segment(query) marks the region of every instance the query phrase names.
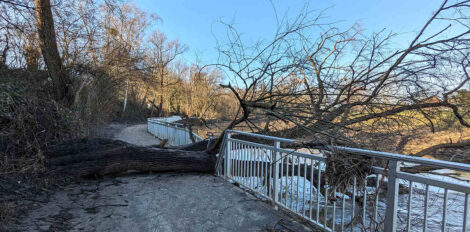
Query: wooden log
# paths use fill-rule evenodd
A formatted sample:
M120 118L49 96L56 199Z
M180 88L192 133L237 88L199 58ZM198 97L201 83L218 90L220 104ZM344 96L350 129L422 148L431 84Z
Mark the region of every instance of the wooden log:
M81 139L83 140L72 141L54 146L45 153L47 167L55 172L76 176L100 176L125 172L130 170L134 170L144 172L167 172L171 171L180 172L213 172L215 164L215 156L207 154L203 151L194 151L178 149L168 149L149 147L139 147L120 141L105 139Z

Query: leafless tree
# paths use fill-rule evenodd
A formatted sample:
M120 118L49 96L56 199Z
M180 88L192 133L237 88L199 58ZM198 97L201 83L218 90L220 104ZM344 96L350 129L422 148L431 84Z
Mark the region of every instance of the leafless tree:
M158 31L154 31L150 38L151 50L151 55L150 53L151 60L152 72L156 79L157 84L159 89L159 93L160 97L157 115L162 116L163 111L164 93L165 89L168 85L172 85L176 84L175 80L171 81L168 78L169 65L180 55L186 51L187 51L187 47L183 45L177 40L169 41L164 34Z
M301 130L307 133L343 140L354 132L378 132L408 124L421 115L432 129L434 112L451 112L461 125L470 127L460 110L468 105L457 105L451 98L458 90L468 88L469 78L470 1L444 1L441 5L421 28L407 46L401 49L392 44L399 35L384 30L367 36L354 25L345 31L337 28L334 23L325 22L321 13L312 19L311 12L305 11L293 21L281 20L274 37L269 43L257 43L249 46L231 25L227 25L231 37L227 45L219 48L221 60L217 67L224 70L231 79L229 83L221 86L231 90L238 101L242 113L229 127L245 122L258 131L268 128L261 128L250 121L259 114L271 117L290 126L288 131Z

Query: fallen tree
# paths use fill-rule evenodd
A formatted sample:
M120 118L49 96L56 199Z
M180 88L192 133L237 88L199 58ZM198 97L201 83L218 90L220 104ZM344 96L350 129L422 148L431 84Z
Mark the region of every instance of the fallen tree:
M204 141L186 146L169 148L141 147L115 140L98 138L86 139L74 140L52 146L45 154L47 167L54 173L81 177L101 176L121 173L132 170L143 172L168 172L172 171L185 172L213 172L216 160L216 156L204 150L207 141Z

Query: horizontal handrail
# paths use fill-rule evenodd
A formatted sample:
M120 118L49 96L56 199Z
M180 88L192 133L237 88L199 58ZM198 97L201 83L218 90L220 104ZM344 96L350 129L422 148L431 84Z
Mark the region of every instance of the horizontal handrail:
M381 158L389 160L394 160L426 165L442 168L447 168L460 171L470 172L470 165L468 164L458 163L449 161L437 160L419 157L405 155L393 153L385 152L363 149L346 147L342 146L324 146L330 150L335 150L347 152L356 154L365 155L371 157ZM279 137L256 134L234 130L228 130L229 133L233 133L267 140L278 141L286 143L295 143L296 141L292 139L280 138Z
M321 156L310 154L282 148L276 148L269 145L262 144L258 143L241 140L232 138L228 139L228 141L231 141L236 142L242 144L254 146L267 149L272 151L274 152L278 152L285 153L290 155L294 155L302 157L309 158L320 161L326 161L326 158Z
M435 179L434 178L424 177L420 175L413 174L402 172L397 172L396 174L398 178L409 180L420 183L434 186L438 186L444 188L456 191L470 194L470 190L469 186L464 185L457 183L452 183Z
M447 168L460 171L470 172L470 165L466 164L453 162L440 160L436 160L425 158L405 155L392 153L377 151L363 149L338 146L328 146L331 148L352 153L363 155L391 160L401 161L427 165L442 168Z
M228 133L234 133L242 135L245 135L250 137L259 138L267 140L280 141L278 142L292 143L296 141L292 139L290 139L283 138L272 136L264 135L260 134L256 134L252 133L239 131L235 130L227 130Z

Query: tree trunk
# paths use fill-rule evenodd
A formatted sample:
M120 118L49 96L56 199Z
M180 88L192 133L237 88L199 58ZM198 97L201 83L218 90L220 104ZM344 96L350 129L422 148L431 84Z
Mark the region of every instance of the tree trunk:
M69 78L62 65L62 61L58 51L54 27L54 23L51 9L50 0L35 0L37 27L42 54L50 76L52 80L55 100L64 102L68 106L71 102L70 87L71 83Z
M134 170L144 172L167 172L171 171L184 172L214 172L216 157L194 147L192 151L177 147L169 149L150 147L139 147L120 141L105 139L83 139L76 141L72 141L54 146L50 150L45 153L47 160L47 166L50 170L59 174L76 176L80 177L95 176L99 176L122 173L130 170Z
M7 66L7 53L9 49L9 39L7 35L5 35L5 47L3 49L1 54L0 55L0 70L9 68Z

